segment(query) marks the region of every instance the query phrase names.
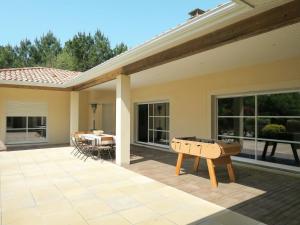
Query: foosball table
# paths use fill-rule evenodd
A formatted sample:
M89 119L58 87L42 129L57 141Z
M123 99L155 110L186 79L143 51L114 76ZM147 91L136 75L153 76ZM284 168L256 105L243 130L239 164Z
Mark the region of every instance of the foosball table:
M204 139L193 137L186 137L182 138L173 138L171 142L171 146L174 151L178 152L178 156L176 168L176 175L180 175L180 172L185 155L195 156L194 166L193 167L194 171L198 171L200 160L202 158L206 159L209 174L212 187L217 187L218 185L217 179L215 171L215 167L219 165L226 165L229 177L230 182L235 182L235 176L231 159L231 156L239 154L241 150L241 146L238 142L228 143L223 141L219 141Z

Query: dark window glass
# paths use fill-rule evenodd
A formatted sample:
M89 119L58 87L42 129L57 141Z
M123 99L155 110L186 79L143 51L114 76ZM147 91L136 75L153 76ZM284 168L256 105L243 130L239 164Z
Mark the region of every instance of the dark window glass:
M154 126L156 130L168 130L169 128L169 118L165 117L155 117L154 120Z
M154 143L161 144L168 144L169 140L168 141L168 136L167 132L161 131L154 131Z
M149 117L149 129L153 129L153 119L154 121L153 117Z
M153 130L149 130L149 142L153 143Z
M259 95L257 99L258 103L258 116L300 116L300 92L297 92L293 93L285 93L277 94L263 95Z
M28 117L28 128L46 128L46 117Z
M235 136L246 137L251 138L255 137L255 119L253 118L219 118L218 121L218 135Z
M160 144L168 144L169 137L167 133L165 132L169 130L169 103L155 103L151 104L146 104L138 105L138 112L139 116L138 123L138 141L145 142L155 143ZM146 120L142 119L147 117L147 126L146 124ZM153 130L159 130L157 132Z
M9 129L13 129L26 128L26 117L7 117L7 128Z
M248 96L246 97L224 98L218 99L218 115L221 116L254 116L255 114L255 97L253 96Z
M168 105L167 103L156 103L158 104L154 104L154 115L157 116L166 116L170 115L167 113L169 112Z
M138 106L138 141L145 142L149 141L148 140L148 134L147 136L148 130L148 106L147 104L143 104Z
M154 115L153 110L154 112L153 108L153 104L149 104L149 116L153 116Z

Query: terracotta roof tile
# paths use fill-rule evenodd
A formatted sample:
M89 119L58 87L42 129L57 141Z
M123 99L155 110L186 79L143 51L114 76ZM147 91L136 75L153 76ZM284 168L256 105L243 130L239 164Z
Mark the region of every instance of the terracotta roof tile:
M2 81L1 80L6 81L12 81L31 82L35 83L54 84L63 84L67 82L68 81L73 79L81 74L81 72L70 71L66 70L52 68L40 67L28 67L26 68L18 68L0 69L0 83Z

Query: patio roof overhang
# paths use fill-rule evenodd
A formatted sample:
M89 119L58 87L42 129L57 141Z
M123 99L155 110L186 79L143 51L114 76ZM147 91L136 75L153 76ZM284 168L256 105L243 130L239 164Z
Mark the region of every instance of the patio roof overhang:
M113 80L120 74L127 75L135 75L140 73L178 60L196 55L200 53L204 54L215 49L250 38L300 22L300 1L288 1L290 2L275 7L269 3L268 8L264 7L250 8L232 2L215 9L216 11L206 18L212 17L209 24L205 24L204 21L199 20L199 29L203 27L202 35L179 44L149 55L145 53L145 57L140 57L132 62L126 63L120 66L117 62L111 66L111 70L107 71L104 64L91 69L69 83L73 83L81 79L81 83L72 86L72 90L77 91L85 89ZM122 62L122 54L119 61ZM173 36L170 32L169 36ZM166 45L169 43L166 41Z
M293 59L297 60L300 56L300 44L299 40L300 36L300 23L295 24L278 29L246 39L232 43L200 53L148 69L130 75L132 89L136 89L163 84L166 84L174 81L190 79L201 76L210 77L228 71L234 71L240 68L253 68L257 65L269 64L274 62L289 61ZM116 80L112 80L107 82L97 85L85 90L115 90L116 86Z

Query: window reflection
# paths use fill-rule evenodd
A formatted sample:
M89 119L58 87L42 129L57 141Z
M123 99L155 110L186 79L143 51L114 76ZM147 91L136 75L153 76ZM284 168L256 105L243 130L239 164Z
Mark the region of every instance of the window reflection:
M285 93L265 94L242 97L222 98L218 99L218 114L217 125L218 139L226 139L239 140L243 147L242 155L256 155L258 159L287 164L292 165L300 165L298 154L298 149L300 149L300 92L295 92L291 93ZM253 147L252 151L249 150L249 146ZM255 145L248 143L253 143L254 140Z

